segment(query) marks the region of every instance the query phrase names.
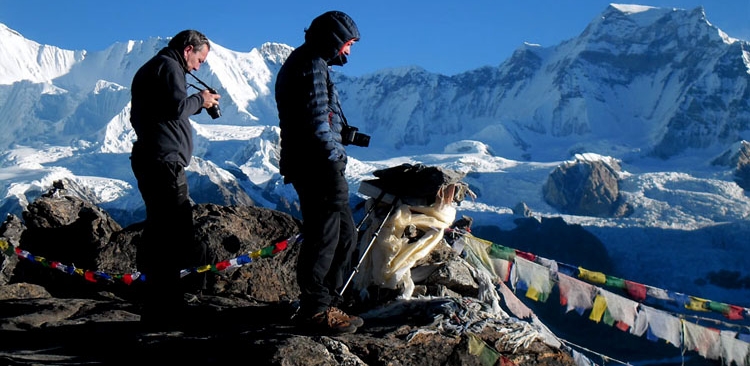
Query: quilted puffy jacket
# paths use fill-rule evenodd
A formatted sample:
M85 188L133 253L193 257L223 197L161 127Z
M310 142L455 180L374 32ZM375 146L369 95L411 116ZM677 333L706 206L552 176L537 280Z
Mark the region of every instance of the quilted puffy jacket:
M359 39L359 31L352 19L343 12L332 11L323 14L313 20L305 35L305 42L292 52L279 71L275 86L275 94L281 132L280 172L287 183L323 171L343 171L347 161L346 151L341 141L341 131L344 124L344 117L339 101L338 94L329 74L329 65L343 65L347 61L345 55L338 53L347 41Z

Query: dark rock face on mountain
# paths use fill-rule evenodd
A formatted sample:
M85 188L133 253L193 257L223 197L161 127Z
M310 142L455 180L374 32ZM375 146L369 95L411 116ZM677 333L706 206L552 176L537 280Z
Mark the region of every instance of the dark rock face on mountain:
M546 202L564 213L578 215L602 217L619 217L626 216L630 211L627 205L623 203L619 196L618 173L620 169L619 165L598 160L592 161L577 159L576 161L563 163L552 172L543 186L543 195Z
M97 206L66 194L64 186L30 203L22 219L10 215L0 227L4 255L0 257L0 364L121 364L159 361L189 364L213 364L242 361L252 364L288 365L575 365L571 355L551 345L525 321L487 311L489 306L476 298L478 283L450 278L471 272L460 257L445 241L417 266L428 265L439 269L418 284L420 298L399 299L393 290L377 289L367 301L349 303L365 320L365 325L352 334L333 336L311 334L296 328L290 320L299 291L294 274L299 244L293 240L301 224L291 216L274 210L248 206L197 205L194 209L197 238L208 244L212 264L256 253L248 264L226 268L215 264L208 273L209 287L203 294L185 294L193 312L181 331L147 332L140 327L139 280L128 283L126 274L136 274L135 258L141 231L141 223L122 228ZM280 249L271 255L268 248Z
M746 191L750 191L750 144L746 141L742 141L740 145L741 146L737 155L737 161L735 173L735 182Z
M750 142L745 140L741 140L733 144L720 155L711 161L711 165L726 167L734 170L734 182L746 192L750 192Z

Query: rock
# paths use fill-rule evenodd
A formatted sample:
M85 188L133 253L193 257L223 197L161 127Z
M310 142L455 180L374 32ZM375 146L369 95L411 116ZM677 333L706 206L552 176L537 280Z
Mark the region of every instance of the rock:
M18 217L14 215L8 215L5 221L0 226L0 232L2 235L8 242L9 247L4 250L5 255L0 255L0 285L4 285L8 283L18 262L18 258L13 251L13 247L19 247L21 236L26 227Z
M138 272L134 264L142 225L138 223L122 228L94 204L57 192L30 203L24 227L17 218L8 217L0 232L9 244L46 258L42 261L18 260L14 267L9 257L3 261L3 273L12 273L0 290L0 338L0 359L11 364L115 364L157 362L196 364L217 364L231 362L278 365L482 365L481 359L470 351L470 341L494 349L498 356L517 365L575 365L568 353L546 343L538 330L527 329L523 333L530 341L526 347L518 347L520 340L503 338L507 330L528 323L494 313L489 306L474 298L478 287L465 263L449 245L443 243L415 266L431 269L420 284L423 296L397 300L397 291L373 291L370 301L350 304L365 320L365 325L352 334L329 336L308 333L295 327L291 320L299 292L294 274L299 243L289 242L288 247L275 255L258 258L241 267L209 272L209 287L205 293L187 297L190 312L182 330L166 332L147 332L139 326L138 281L129 285L116 276L105 280L95 273L118 274ZM225 206L206 204L195 206L196 238L207 243L210 255L217 263L273 246L299 233L300 223L286 213L252 206ZM72 274L48 266L59 258L61 264L74 265L79 272L92 275L89 281L77 272Z
M627 215L631 210L619 207L627 204L620 200L619 194L618 175L621 169L617 163L612 159L591 160L577 157L576 161L563 163L552 172L543 186L543 195L546 202L564 213L577 215L603 217L610 217L614 214Z
M735 173L735 182L746 191L750 191L750 143L746 141L741 141L741 147L738 152L737 157L737 163Z
M532 216L532 212L525 202L519 202L512 210L514 215L525 217L530 217Z
M712 161L712 165L723 166L734 170L734 180L737 185L747 192L750 191L750 142L742 140L734 144L719 156Z
M4 285L0 287L3 291L0 291L0 300L17 299L27 299L48 298L52 297L44 287L27 283L16 283L14 284Z

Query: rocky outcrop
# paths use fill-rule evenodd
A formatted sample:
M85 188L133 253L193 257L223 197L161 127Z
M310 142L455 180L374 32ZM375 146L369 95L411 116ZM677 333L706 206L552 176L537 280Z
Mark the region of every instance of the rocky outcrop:
M185 294L195 312L182 331L148 333L139 328L139 280L128 284L123 274L137 274L135 258L141 231L141 223L121 228L107 213L90 203L65 193L63 187L32 202L22 219L10 215L0 228L0 234L7 244L0 259L0 361L14 364L117 364L167 361L171 363L210 364L243 361L253 364L284 365L471 365L502 364L529 365L574 365L572 357L554 345L532 324L500 313L476 298L479 286L469 265L444 241L414 267L426 275L414 276L417 288L412 299L397 299L398 290L373 289L366 300L348 295L346 304L364 317L366 325L353 334L330 336L310 334L295 327L290 320L299 291L294 274L299 244L292 240L276 254L264 251L298 234L301 223L289 215L273 210L249 206L197 205L194 209L196 238L207 243L211 259L218 264L253 253L265 253L244 265L225 268L217 265L207 272L209 286L203 294Z
M740 146L741 146L737 154L737 161L735 173L735 182L746 191L750 191L750 144L746 141L741 141Z
M734 144L719 156L712 160L712 165L726 167L734 170L734 180L737 185L747 192L750 191L750 142L742 140Z
M550 175L544 185L542 193L546 202L566 214L601 217L621 217L626 216L631 212L631 208L619 198L619 179L618 175L621 169L618 163L613 159L592 159L578 155L574 161L566 162L558 166Z

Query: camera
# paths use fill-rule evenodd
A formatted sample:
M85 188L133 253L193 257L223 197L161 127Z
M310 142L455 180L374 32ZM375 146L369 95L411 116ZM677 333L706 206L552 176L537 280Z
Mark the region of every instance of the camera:
M206 109L208 114L213 118L211 119L218 119L221 115L221 111L218 105L216 105ZM190 72L187 73L190 75L204 87L212 94L218 94L216 90L212 88ZM200 91L201 89L192 84L187 84L190 86Z
M206 109L208 114L214 119L221 117L221 111L219 105L215 105L211 107L207 109ZM212 88L208 88L209 92L212 94L217 94L216 90Z
M366 134L360 133L358 132L358 128L345 124L341 132L342 142L343 145L353 145L363 147L369 147L370 136Z

